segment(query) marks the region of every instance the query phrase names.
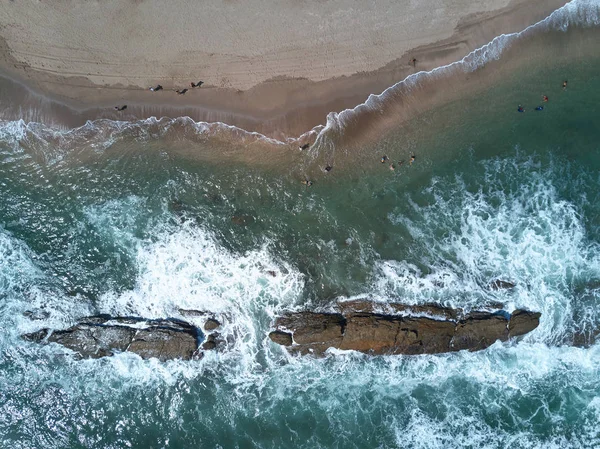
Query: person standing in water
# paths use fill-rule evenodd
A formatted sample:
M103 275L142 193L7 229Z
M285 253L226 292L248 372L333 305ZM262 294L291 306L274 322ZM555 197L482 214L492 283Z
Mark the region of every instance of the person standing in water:
M563 86L563 90L566 90L567 86L567 80L564 80L563 83L562 88Z
M546 95L542 95L543 101L544 102L548 102L549 99L548 98Z

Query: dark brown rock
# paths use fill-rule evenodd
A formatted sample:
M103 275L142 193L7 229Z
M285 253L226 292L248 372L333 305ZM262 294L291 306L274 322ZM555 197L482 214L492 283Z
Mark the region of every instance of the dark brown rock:
M517 309L511 315L509 325L509 336L510 338L526 334L538 327L541 313L537 312L533 312Z
M376 354L417 354L447 352L450 341L453 337L455 325L453 322L437 320L424 317L403 317L374 314L354 314L347 317L347 322L340 349L349 349Z
M77 324L65 330L52 331L48 329L43 329L37 332L22 336L26 339L43 343L52 342L60 344L76 352L83 358L96 358L113 355L118 352L133 352L146 359L151 358L157 358L162 361L173 359L179 359L190 360L197 349L199 332L195 327L185 322L177 320L145 320L137 318L130 318L99 316L84 318Z
M195 333L180 331L174 331L170 328L166 329L160 328L153 328L149 329L143 329L136 332L133 339L125 351L136 353L145 359L153 358L157 358L162 361L179 358L179 359L190 360L197 349L198 343Z
M381 354L392 352L395 347L396 338L399 332L401 318L397 317L374 314L354 314L347 317L345 331L341 341L338 347L341 349L350 349L365 352L370 352Z
M204 325L204 329L207 331L211 331L218 328L221 324L220 322L213 318L209 318L205 323Z
M299 344L324 343L329 343L333 346L337 346L340 344L346 323L345 318L340 314L333 314L306 312L298 312L300 313L289 314L278 318L275 323L278 329L282 328L292 332L295 342Z
M269 333L269 338L274 342L280 345L287 346L291 346L293 342L292 339L292 334L287 332L281 331L276 330Z
M419 316L418 318L407 318L403 319L398 336L394 353L399 354L430 354L447 352L454 333L455 323L451 321L436 320Z
M276 330L269 334L271 340L303 354L308 353L322 354L329 348L358 351L373 354L433 354L467 349L473 351L486 348L498 340L505 341L509 338L509 315L504 311L488 312L474 312L462 317L462 311L429 305L415 307L395 304L391 308L394 312L401 311L404 315L374 313L373 310L381 310L381 304L374 305L362 300L340 303L340 309L344 314L303 312L291 313L278 318L275 323ZM539 321L540 313L516 311L512 314L511 336L521 335L535 328Z
M473 351L484 349L491 345L497 340L506 341L508 338L508 319L503 315L484 312L475 312L470 314L464 319L457 323L453 338L450 345L451 350L456 351L466 349Z
M376 313L377 311L392 314L415 315L427 315L433 317L439 317L445 319L454 320L462 313L462 309L453 309L440 306L435 304L413 305L408 305L397 303L376 303L366 300L353 300L349 301L343 301L338 303L338 307L343 315L355 312L359 312Z

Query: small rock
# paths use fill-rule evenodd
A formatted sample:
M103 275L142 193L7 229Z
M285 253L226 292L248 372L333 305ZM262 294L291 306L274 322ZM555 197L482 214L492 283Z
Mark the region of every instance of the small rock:
M211 318L210 318L205 322L204 327L204 329L207 331L211 331L217 328L221 325L221 323L215 319Z
M234 215L231 220L234 224L242 226L246 226L253 223L255 218L249 215Z
M497 279L490 283L490 288L493 290L507 289L511 289L515 287L515 284L510 282Z

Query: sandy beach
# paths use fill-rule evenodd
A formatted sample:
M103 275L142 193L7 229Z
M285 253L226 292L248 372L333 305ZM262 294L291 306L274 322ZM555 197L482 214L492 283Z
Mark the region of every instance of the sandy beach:
M198 121L219 121L278 138L299 135L324 122L327 113L355 106L414 72L429 69L455 61L501 34L518 31L540 20L565 3L561 0L488 0L478 3L461 0L439 2L383 1L374 5L352 0L271 2L260 0L207 3L179 0L167 4L152 0L139 1L75 2L6 2L0 10L0 86L5 101L0 111L0 119L23 119L65 126L76 126L94 118L128 119L186 115ZM201 89L191 89L184 95L177 95L173 90L189 87L189 82L203 80ZM127 103L128 109L118 114L112 107ZM161 84L165 90L151 93L147 87Z

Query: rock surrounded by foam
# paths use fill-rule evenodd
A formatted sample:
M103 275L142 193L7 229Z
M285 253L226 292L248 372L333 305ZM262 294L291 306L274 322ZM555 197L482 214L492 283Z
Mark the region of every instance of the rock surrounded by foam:
M54 342L73 350L83 358L97 358L113 355L120 352L131 352L137 354L145 359L156 358L162 361L177 359L191 360L197 353L199 341L202 337L202 333L194 326L186 322L172 319L156 320L146 320L139 318L130 318L103 316L96 316L82 319L76 325L64 330L53 331L46 329L22 336L27 340L39 342Z
M464 350L476 351L487 348L498 340L503 341L528 333L539 325L540 313L521 310L517 310L510 314L502 310L473 312L465 314L460 310L449 309L433 305L419 306L409 306L398 304L387 304L386 309L396 312L395 314L379 313L373 304L363 301L340 304L340 313L326 313L304 312L290 313L276 319L274 331L268 335L273 342L286 346L291 352L322 354L329 348L358 351L371 354L432 354Z

